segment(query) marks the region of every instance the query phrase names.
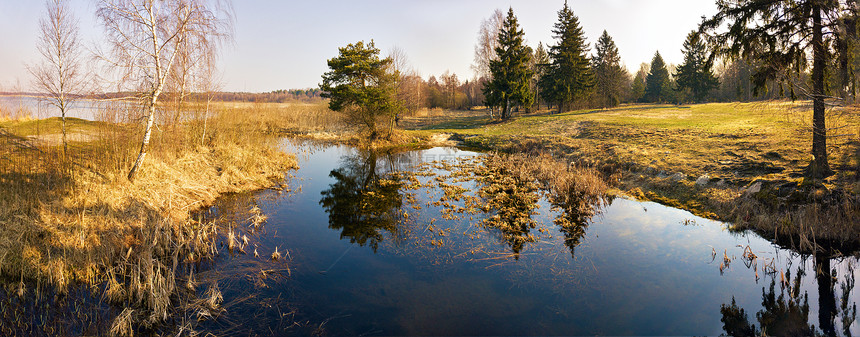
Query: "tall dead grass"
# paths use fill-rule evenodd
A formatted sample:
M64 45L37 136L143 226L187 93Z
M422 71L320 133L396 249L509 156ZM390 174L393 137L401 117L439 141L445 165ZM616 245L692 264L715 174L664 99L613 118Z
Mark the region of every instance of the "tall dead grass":
M115 333L128 332L125 320L131 319L138 326L152 326L167 318L172 298L176 291L177 265L191 257L210 257L216 250L216 224L199 222L192 218L193 211L211 204L220 194L258 189L280 183L286 170L295 167L295 158L278 150L268 121L277 119L254 109L212 109L205 117L159 118L144 167L133 185L124 178L137 152L142 131L140 111L129 103L113 102L100 106L96 117L103 122L81 122L69 130L88 136L69 144L69 152L63 153L62 144L48 140L57 120L18 121L6 123L0 138L0 277L63 293L73 284L106 285L105 296L109 301L135 310L125 311L115 323Z

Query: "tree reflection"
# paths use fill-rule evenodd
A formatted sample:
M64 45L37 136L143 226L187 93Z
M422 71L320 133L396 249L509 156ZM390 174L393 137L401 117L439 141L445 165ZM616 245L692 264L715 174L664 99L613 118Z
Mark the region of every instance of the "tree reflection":
M849 269L840 284L841 294L838 309L834 280L837 279L836 270L831 268L831 256L817 253L814 257L815 265L815 277L818 293L818 330L809 321L809 307L807 294L800 295L801 284L805 274L803 267L799 267L793 281L789 272L778 281L775 273L768 290L762 289L762 309L756 315L758 325L750 323L744 309L738 307L733 297L731 305L722 304L721 309L723 328L726 334L734 336L773 335L800 336L824 335L831 336L836 335L835 318L841 316L842 335L851 336L850 328L856 319L856 303L849 303L850 294L854 286L854 277L853 268L849 264ZM780 290L775 290L778 282Z
M402 216L400 210L403 204L403 197L401 193L402 179L395 171L394 161L391 155L386 156L388 166L386 171L378 167L378 153L371 151L360 151L354 155L345 158L341 167L331 171L330 176L336 180L325 191L321 192L322 198L319 202L329 215L329 228L341 231L341 238L348 237L351 243L357 243L362 246L369 245L375 252L386 231L393 235L397 233L397 225Z
M564 237L564 245L569 248L572 258L575 258L575 250L577 246L581 244L582 240L585 236L588 223L593 215L592 213L573 212L565 210L563 214L559 215L554 222L559 227L559 231L563 233Z
M475 174L479 187L478 195L487 203L483 211L496 213L482 222L485 227L497 230L500 241L506 242L517 259L527 242L534 242L538 239L529 231L538 225L533 216L537 213L538 203L542 196L555 208L562 212L554 221L565 237L565 244L570 250L572 255L585 236L588 223L593 216L600 211L601 207L609 202L605 197L607 187L596 171L578 168L571 168L567 163L546 155L533 156L521 155L490 155L482 158L481 165L475 168Z
M554 195L550 195L550 200L554 207L561 209L562 213L553 221L565 237L564 244L569 248L572 258L575 258L575 249L582 241L586 234L586 230L592 218L601 211L602 207L611 205L613 199L599 194L586 194L584 193L575 198L567 196L564 199Z
M780 286L779 295L775 288L776 280L772 280L768 290L762 289L762 309L756 315L760 328L749 321L744 309L738 307L733 297L731 305L722 305L720 310L722 315L723 329L729 336L753 336L764 335L787 336L815 336L815 330L813 326L808 325L809 308L807 295L795 296L790 292L786 292L784 287Z

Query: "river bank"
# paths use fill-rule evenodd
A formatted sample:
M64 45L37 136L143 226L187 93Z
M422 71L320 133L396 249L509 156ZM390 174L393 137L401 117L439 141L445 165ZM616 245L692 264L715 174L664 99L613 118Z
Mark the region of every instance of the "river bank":
M94 290L103 300L126 309L113 324L114 334L123 335L132 326L154 326L166 319L182 289L193 288L193 277L177 266L182 263L211 260L218 251L219 224L203 221L195 212L206 208L223 195L267 188L286 189L283 185L285 174L296 167L295 157L277 149L277 139L259 129L239 112L225 111L203 120L161 125L155 132L143 169L133 184L124 177L138 149L141 130L136 124L99 122L71 118L66 125L70 136L66 152L57 133L61 123L58 118L38 120L8 120L0 123L3 132L0 136L0 272L6 292L20 296L56 296L84 287ZM15 322L3 319L5 326L14 326ZM3 311L4 318L17 313ZM185 279L188 285L176 284Z
M860 248L860 228L856 221L860 216L860 154L858 136L851 132L860 126L856 114L838 110L831 111L833 127L849 132L830 141L831 165L838 174L821 181L804 179L804 168L811 158L808 150L812 132L805 126L811 115L804 103L776 102L703 104L687 106L631 105L605 110L583 110L557 114L540 113L522 116L503 122L491 119L481 112L449 117L441 114L406 119L407 134L426 140L442 137L471 148L512 153L548 153L573 165L598 168L623 194L687 210L704 217L730 222L735 230L753 229L763 236L802 252L827 251L833 253L854 251Z

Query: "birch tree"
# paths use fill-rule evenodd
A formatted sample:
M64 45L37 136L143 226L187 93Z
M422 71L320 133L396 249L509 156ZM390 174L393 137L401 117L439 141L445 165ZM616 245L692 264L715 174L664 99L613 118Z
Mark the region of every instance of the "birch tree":
M505 19L505 15L500 9L496 9L490 17L482 21L478 35L478 39L475 48L473 68L477 77L488 81L491 76L490 67L490 61L498 58L495 49L499 46L498 37Z
M184 46L198 47L202 39L217 38L229 34L223 30L225 17L217 15L218 3L210 6L210 2L203 0L98 0L97 5L97 15L103 26L110 49L108 55L103 57L114 69L118 70L123 81L132 85L143 105L145 110L146 125L138 156L128 175L128 180L133 181L147 154L160 96L164 92L171 73Z

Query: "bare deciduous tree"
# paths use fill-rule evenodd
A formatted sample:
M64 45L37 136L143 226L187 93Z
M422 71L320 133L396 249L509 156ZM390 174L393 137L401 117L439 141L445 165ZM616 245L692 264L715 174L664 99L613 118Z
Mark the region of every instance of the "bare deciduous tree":
M458 87L460 86L460 82L456 74L447 70L440 76L444 90L445 103L449 109L457 109L456 95Z
M139 154L128 175L128 180L133 181L146 156L160 96L164 91L173 68L184 47L198 48L203 40L217 39L226 35L223 23L226 18L217 14L218 2L213 6L205 0L98 0L97 15L104 27L111 50L108 57L103 57L116 69L122 71L123 83L132 83L146 109L146 126Z
M40 32L37 49L43 58L42 63L27 67L33 77L38 90L45 94L49 103L58 108L62 121L62 138L64 157L67 152L66 114L75 98L84 90L86 80L82 71L81 54L81 47L77 22L64 0L47 0L46 5L46 14L39 22Z
M392 61L392 65L393 69L397 75L396 82L396 95L402 109L406 112L411 114L418 110L421 106L421 79L416 70L410 66L406 52L398 46L394 46L389 52L388 56ZM399 121L399 114L396 119Z
M478 34L478 40L475 48L474 63L472 66L478 78L490 79L490 70L489 66L490 60L496 59L496 49L498 46L498 35L501 30L505 15L500 9L496 9L489 18L482 21Z

